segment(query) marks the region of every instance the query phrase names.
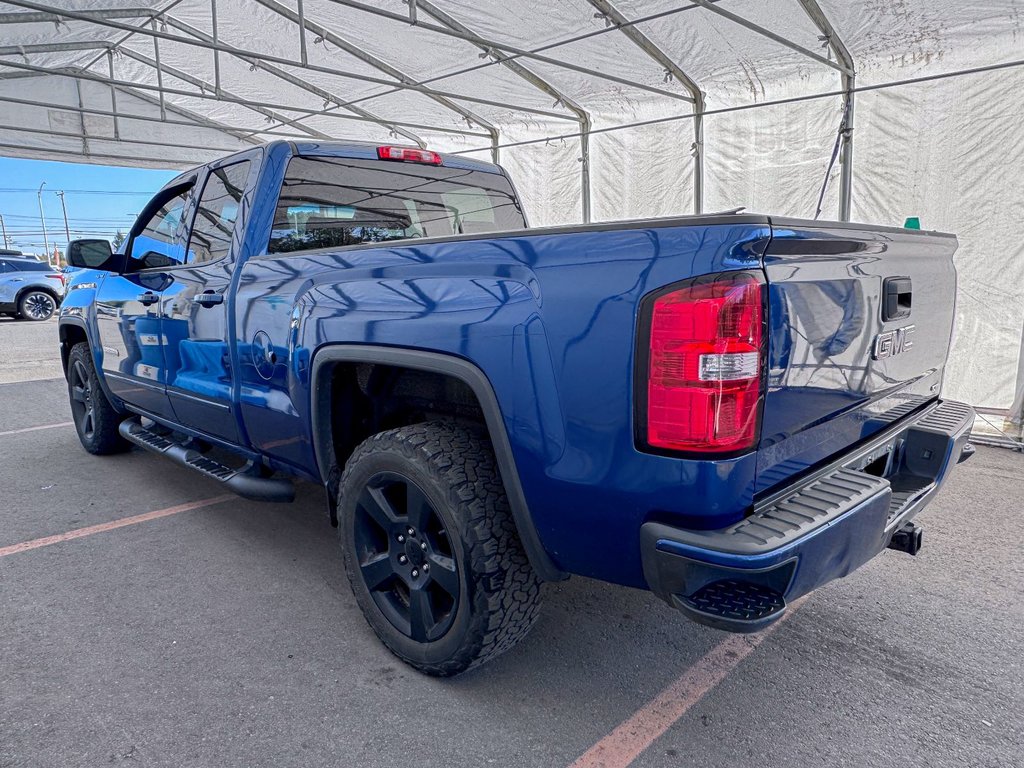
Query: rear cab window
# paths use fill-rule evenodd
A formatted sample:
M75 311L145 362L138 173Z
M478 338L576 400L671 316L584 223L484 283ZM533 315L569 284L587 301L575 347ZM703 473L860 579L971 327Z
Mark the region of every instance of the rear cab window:
M510 182L503 174L461 168L349 158L296 156L289 160L277 205L268 250L272 254L312 249L521 229L527 224Z

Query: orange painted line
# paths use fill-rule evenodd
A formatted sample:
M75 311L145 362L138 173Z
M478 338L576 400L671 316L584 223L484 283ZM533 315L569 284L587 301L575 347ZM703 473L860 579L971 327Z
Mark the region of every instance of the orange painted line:
M724 639L647 704L595 744L572 764L569 768L625 768L633 763L649 746L698 703L724 679L807 599L802 597L790 605L784 617L756 635L731 634Z
M42 430L65 427L74 425L74 421L68 421L57 423L37 426L0 432L0 436L4 436L32 432Z
M56 535L36 539L0 548L0 557L3 557L51 545L161 518L213 505L237 498L231 494L219 496L192 502L99 524L76 529Z

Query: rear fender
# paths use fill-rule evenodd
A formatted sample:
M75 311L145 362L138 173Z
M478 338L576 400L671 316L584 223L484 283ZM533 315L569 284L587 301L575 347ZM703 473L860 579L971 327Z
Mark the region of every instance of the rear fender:
M540 577L546 580L564 579L566 574L559 570L544 549L529 511L497 397L486 375L474 364L449 354L424 350L366 345L329 345L318 350L312 364L312 421L314 448L320 476L328 480L336 464L333 448L331 409L331 366L337 363L374 363L434 372L460 379L473 391L481 408L519 535L532 565Z

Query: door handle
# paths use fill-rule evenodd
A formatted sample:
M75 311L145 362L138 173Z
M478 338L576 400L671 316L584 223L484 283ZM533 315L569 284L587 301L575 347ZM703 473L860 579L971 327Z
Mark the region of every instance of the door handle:
M145 306L151 305L159 301L159 295L148 291L137 296L137 301Z
M213 307L211 306L222 304L225 296L223 294L210 291L205 291L205 292L198 294L193 298L193 302L199 304L204 307Z

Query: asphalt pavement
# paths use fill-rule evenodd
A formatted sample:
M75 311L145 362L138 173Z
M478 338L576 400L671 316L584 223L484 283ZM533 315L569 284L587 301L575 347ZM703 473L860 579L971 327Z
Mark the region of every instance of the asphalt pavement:
M0 323L0 377L0 431L0 766L388 766L431 767L615 765L658 766L1023 766L1024 758L1024 549L1019 531L1024 490L1024 455L987 447L959 469L922 517L926 546L917 558L887 551L856 573L816 592L772 632L749 641L692 624L647 593L578 578L545 587L543 617L526 641L491 664L450 681L425 678L393 658L367 627L349 590L320 488L304 484L294 505L265 505L223 496L219 484L142 451L104 459L85 454L75 436L57 361L54 324ZM167 515L133 521L136 515L169 510Z

